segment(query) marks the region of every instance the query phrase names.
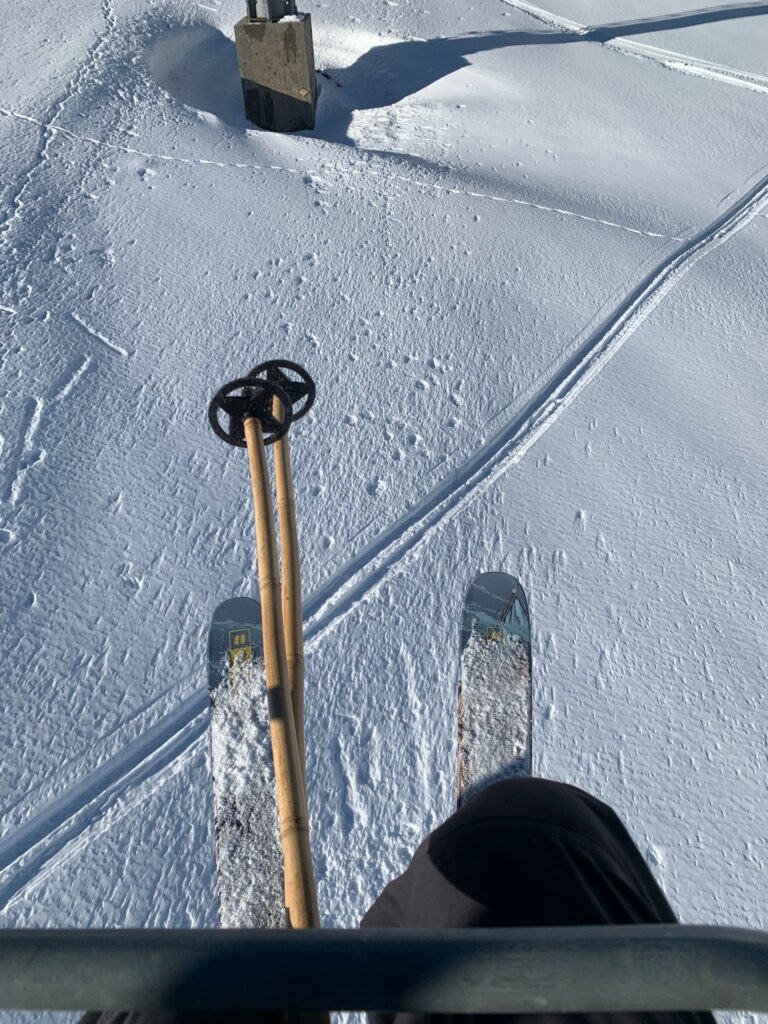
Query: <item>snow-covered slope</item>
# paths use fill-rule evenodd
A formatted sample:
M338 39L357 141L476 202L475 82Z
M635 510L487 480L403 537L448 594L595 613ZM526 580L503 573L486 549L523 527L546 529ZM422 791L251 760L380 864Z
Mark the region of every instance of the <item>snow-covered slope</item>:
M0 77L0 327L2 341L0 504L3 713L0 717L0 923L22 925L215 925L212 825L205 709L205 631L218 601L256 591L246 458L215 439L205 415L215 388L267 357L303 362L318 382L318 404L292 435L307 618L307 728L313 840L324 923L351 926L424 835L449 813L454 775L454 709L460 599L475 571L503 569L520 575L529 594L534 630L534 771L588 788L620 811L683 920L764 927L768 765L765 459L768 394L764 358L768 185L766 146L768 4L680 10L669 0L601 5L591 0L549 0L546 10L518 0L310 4L322 87L315 133L267 136L243 121L232 28L241 4L94 0L71 6L14 5Z

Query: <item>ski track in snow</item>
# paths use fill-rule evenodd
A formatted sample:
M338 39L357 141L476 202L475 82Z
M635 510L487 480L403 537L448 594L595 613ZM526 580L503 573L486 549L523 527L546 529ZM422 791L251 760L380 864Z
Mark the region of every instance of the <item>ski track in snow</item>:
M64 128L45 123L33 117L11 109L0 107L0 115L38 125L51 134L58 134L67 139L92 145L128 155L139 156L145 159L185 165L198 165L241 170L273 171L295 175L307 173L307 167L303 170L276 165L220 161L197 157L181 157L143 151L130 146L107 142L90 136L80 135ZM514 197L504 197L491 194L463 190L453 186L442 185L401 175L375 171L363 160L351 167L366 176L401 182L411 187L426 188L451 194L528 207L546 212L559 214L644 236L684 242L682 238L636 228L569 210L551 207Z
M26 401L22 418L22 426L15 448L10 454L10 462L11 466L5 475L5 480L0 491L0 498L12 506L16 506L22 491L22 485L26 474L46 457L46 451L34 442L40 425L44 406L42 398L32 397Z
M734 68L623 38L601 39L596 34L600 29L583 25L538 7L523 0L501 0L504 4L529 15L547 26L571 33L587 40L636 58L650 61L668 69L747 89L768 95L768 77Z
M15 445L9 447L8 468L0 474L0 501L8 505L10 514L18 505L23 494L27 475L31 470L41 466L47 457L46 447L36 443L36 437L40 431L46 404L59 402L67 398L92 364L92 357L80 355L71 360L68 365L53 382L44 397L31 397L26 400L21 419L21 427ZM12 514L1 519L4 529L12 522ZM98 336L101 341L113 348L112 344Z
M88 356L77 356L70 364L66 371L64 371L54 383L52 389L55 398L59 400L68 397L76 385L92 364L92 357Z
M131 353L114 342L105 336L74 313L70 313L71 318L91 336L109 350L123 357L128 357Z
M202 714L207 704L207 693L197 693L180 704L175 711L124 748L97 770L52 802L23 826L0 842L0 907L5 907L51 863L69 855L73 843L78 843L83 834L114 811L130 791L155 778L192 750L207 730L207 717Z
M383 532L305 602L307 647L323 641L348 615L373 598L385 580L417 558L421 548L437 531L450 522L522 457L593 380L676 283L699 260L739 232L768 207L768 175L712 223L662 261L631 290L607 318L580 343L576 340L562 363L521 411L420 503ZM89 828L102 821L132 789L168 770L200 740L207 727L207 690L203 686L179 705L179 707L0 842L0 909L6 905L72 847ZM30 430L36 417L30 410Z
M468 191L463 191L454 187L424 182L416 182L412 179L397 174L384 174L368 170L369 174L391 180L396 180L412 185L416 184L442 192L503 203L519 205L544 211L555 213L606 226L616 228L635 234L681 242L686 239L630 227L617 223L560 208L554 208L517 198L502 197L491 194Z
M24 207L24 198L40 169L48 159L50 144L58 130L54 123L70 100L77 95L90 70L96 63L102 50L115 31L116 21L112 6L111 0L102 0L101 6L103 19L106 27L97 37L88 49L82 62L75 71L61 97L52 104L47 120L27 119L36 124L43 130L37 153L27 170L20 175L20 183L10 201L10 213L0 225L0 238L6 235L16 221L22 218Z

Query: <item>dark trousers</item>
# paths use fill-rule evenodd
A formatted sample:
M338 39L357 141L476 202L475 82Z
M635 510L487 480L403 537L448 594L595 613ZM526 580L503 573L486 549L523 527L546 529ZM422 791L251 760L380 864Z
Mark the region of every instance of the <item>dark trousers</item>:
M361 921L361 927L460 928L657 923L676 923L675 915L623 825L609 807L576 787L540 779L523 778L499 782L485 789L422 842L404 873L388 884ZM486 1024L497 1024L512 1019L518 1024L715 1024L711 1014L651 1013L643 1014L542 1015L488 1016ZM243 1024L256 1019L254 1014L147 1013L86 1015L80 1024ZM461 1017L369 1014L372 1024L414 1024L417 1020L440 1024L483 1021L481 1015Z
M422 842L404 873L389 883L364 917L360 927L414 927L421 928L512 927L662 923L677 923L674 913L622 823L610 807L574 786L535 778L519 778L496 783L483 790ZM610 1021L614 1024L715 1024L710 1013L628 1013L624 1014L565 1014L465 1016L396 1014L368 1014L372 1024L409 1024L419 1021L446 1024L451 1021L497 1024L507 1020L522 1024L597 1024Z

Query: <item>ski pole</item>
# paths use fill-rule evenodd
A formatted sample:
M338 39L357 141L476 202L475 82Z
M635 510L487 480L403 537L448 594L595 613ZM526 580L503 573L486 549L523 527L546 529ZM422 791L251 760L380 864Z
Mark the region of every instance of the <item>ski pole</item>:
M286 653L298 747L301 763L305 766L304 723L304 664L302 610L299 550L296 523L296 508L289 445L287 435L275 442L275 470L278 520L282 561L282 608Z
M300 561L296 517L296 506L288 435L277 438L275 445L275 467L278 519L282 560L282 609L287 662L290 680L294 719L301 762L306 772L306 757L304 735L304 661ZM261 377L283 389L292 402L293 422L305 415L315 400L315 385L308 373L299 365L288 361L272 360L258 365L249 372L250 377ZM279 400L273 401L273 413L278 420L282 416ZM303 399L303 403L297 411L296 404ZM288 374L298 375L298 381Z
M231 444L247 448L253 495L260 587L265 665L278 811L284 860L285 898L289 926L294 928L319 927L319 913L309 839L307 802L303 767L299 756L285 649L274 519L265 448L287 432L293 418L290 398L277 386L259 378L247 377L230 382L218 391L211 403L209 417L216 433ZM228 413L230 420L229 433L218 422L218 409ZM280 419L273 414L274 399L278 399L282 407Z
M319 917L309 842L308 815L303 767L296 734L286 654L280 595L281 591L271 495L261 423L255 416L244 419L244 429L249 458L255 514L266 673L278 804L284 850L286 903L291 927L319 927Z

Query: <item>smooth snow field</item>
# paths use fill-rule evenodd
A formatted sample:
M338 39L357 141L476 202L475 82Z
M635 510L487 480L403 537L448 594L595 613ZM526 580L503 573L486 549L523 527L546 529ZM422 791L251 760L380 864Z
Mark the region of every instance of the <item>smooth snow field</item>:
M616 808L683 922L768 928L768 603L768 379L766 353L768 242L768 2L541 0L546 9L521 0L309 0L320 87L316 131L282 136L259 131L244 120L232 26L246 11L240 0L18 0L5 11L0 87L0 585L2 680L0 807L0 924L4 927L215 927L216 911L205 643L215 605L233 595L258 595L247 457L212 434L206 408L216 389L263 360L282 357L305 365L317 382L317 404L291 431L305 602L307 749L312 840L324 926L353 927L386 882L404 868L417 844L452 811L461 601L477 571L510 571L524 583L533 625L533 772L581 786ZM1 1021L76 1020L76 1015L5 1013Z

